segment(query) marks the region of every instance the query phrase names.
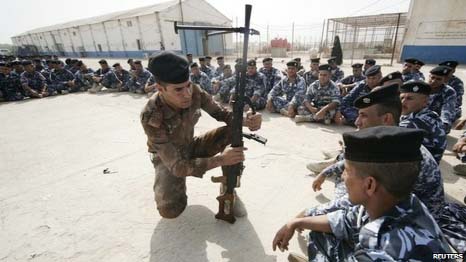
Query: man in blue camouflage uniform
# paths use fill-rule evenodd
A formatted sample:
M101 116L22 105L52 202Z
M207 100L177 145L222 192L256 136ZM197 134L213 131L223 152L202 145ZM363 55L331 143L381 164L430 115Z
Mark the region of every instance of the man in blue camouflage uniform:
M71 64L71 60L73 59L69 58L66 58L65 61L64 69L66 70L70 70L72 66Z
M438 114L428 109L427 107L431 90L430 86L423 81L408 81L400 87L400 97L402 104L402 114L399 125L401 127L420 129L426 131L422 144L427 148L437 162L439 164L446 146L446 135L442 123Z
M318 79L319 75L319 70L320 58L311 58L310 70L304 73L303 76L304 79L306 83L306 86L308 86Z
M332 74L331 79L333 82L337 83L343 79L344 77L344 72L338 66L336 62L336 57L332 57L328 59L328 63L331 67L332 70L331 71Z
M206 65L206 58L204 57L199 57L199 60L200 70L206 74L209 78L210 79L212 79L214 73L210 67Z
M247 63L246 81L245 92L245 96L248 96L256 110L260 110L265 108L266 104L265 84L266 80L265 76L257 71L256 62L255 60L249 60ZM235 96L236 85L234 89L233 87L230 91L231 96ZM231 97L229 102L231 102L233 97ZM245 109L247 109L248 105L245 105Z
M339 89L334 82L330 80L331 74L331 66L326 64L319 66L319 79L308 86L304 96L298 94L291 104L298 105L298 114L295 118L295 122L323 122L326 124L330 124L335 117L340 103L340 93Z
M230 94L230 90L235 87L236 83L236 77L233 73L230 65L225 65L223 68L223 72L219 77L215 78L212 82L213 93L215 93L215 100L220 102L223 103L227 103L229 102Z
M301 58L297 57L299 58L294 58L293 60L297 62L298 66L297 67L297 74L302 77L304 75L305 71L304 67L303 67L301 62Z
M212 95L213 93L212 85L211 81L207 75L199 69L199 67L197 63L192 63L190 66L190 71L191 69L190 76L190 81L193 83L200 85L201 88L209 94Z
M75 84L77 88L78 88L82 91L86 91L92 87L94 82L93 81L94 72L91 68L87 68L87 67L82 61L78 61L77 65L79 69L75 74Z
M193 57L192 53L187 53L186 55L186 59L187 59L189 64L191 65L193 62Z
M25 95L23 90L21 86L20 77L17 75L11 73L11 65L4 62L0 62L0 89L3 98L7 101L15 101L22 100Z
M106 60L102 59L98 62L100 64L101 68L97 69L94 73L93 82L93 87L89 89L89 93L96 93L101 91L101 90L104 86L108 82L106 78L110 77L106 73L111 73L111 69L108 64Z
M55 90L60 94L64 91L69 92L75 92L79 91L79 88L76 88L75 83L75 78L73 74L68 70L64 69L59 60L56 60L52 62L53 68L50 75L50 82L49 87Z
M48 87L47 86L45 77L40 73L35 71L32 62L28 60L22 61L25 71L21 75L21 84L27 95L32 98L41 98L57 94L56 91Z
M49 59L47 59L46 62L46 67L43 69L42 69L40 73L44 76L47 82L47 85L49 85L51 84L50 80L51 72L53 68L53 63L52 65L53 60Z
M456 70L458 63L457 61L445 61L441 63L438 65L443 66L447 66L451 68L452 69L449 75L447 80L447 84L455 90L457 98L456 103L456 109L455 120L459 119L461 117L462 113L462 101L464 93L464 85L462 80L456 76L454 74Z
M353 74L342 79L337 85L340 89L341 95L344 96L353 88L355 87L357 83L361 81L366 79L366 77L362 74L362 70L363 64L359 63L353 63L352 68Z
M405 82L413 80L417 81L420 80L424 80L416 69L416 67L420 65L421 61L415 58L408 58L404 60L404 62L402 71L403 77L403 81Z
M345 123L349 125L354 125L354 121L355 121L358 115L358 109L354 107L354 101L358 98L367 94L375 87L379 84L379 82L382 78L381 66L375 65L367 70L365 74L366 79L358 83L347 95L343 97L341 107L341 112L345 119Z
M282 76L281 71L273 67L273 60L271 57L267 57L262 60L264 66L260 68L259 71L261 73L266 77L266 86L265 93L268 94L273 87L282 79Z
M425 81L425 77L423 73L419 70L426 64L424 62L418 59L417 60L414 65L413 69L413 73L419 76L419 80Z
M451 251L443 233L419 198L411 193L419 173L419 164L422 157L420 150L423 131L394 127L380 126L343 134L345 145L345 168L344 179L347 186L349 201L355 206L319 216L294 218L278 231L273 241L273 250L277 247L282 251L287 250L289 241L297 230L307 229L311 230L308 248L309 261L430 261L435 253L450 253Z
M270 112L276 112L292 118L296 115L296 110L298 105L293 103L292 101L297 101L298 99L292 99L296 96L303 96L306 89L306 85L305 81L302 77L297 74L297 62L293 60L287 63L287 76L285 77L276 84L268 94L267 109Z
M21 76L21 74L25 71L21 61L16 60L11 62L11 65L13 69L13 73L17 74L17 75Z
M41 72L44 68L43 63L42 65L42 60L38 58L34 59L33 58L33 62L35 69L35 71Z
M210 56L205 56L205 63L206 67L209 67L210 68L212 73L211 73L210 77L211 79L215 77L215 73L216 69L211 63L212 57Z
M376 60L374 59L366 59L363 67L363 75L365 75L365 72L371 67L375 65L376 65Z
M120 63L116 63L112 66L113 70L108 73L109 82L113 83L119 93L120 92L128 91L130 90L129 86L131 81L130 82L131 75L130 77L130 72L124 69L123 68ZM134 66L137 68L137 65Z
M130 78L128 85L129 91L135 93L143 94L144 93L144 89L149 80L152 76L152 73L145 69L144 68L141 61L139 60L135 60L137 61L134 61L135 70L130 72L131 77Z
M456 93L454 89L446 84L447 78L451 71L451 68L446 66L437 66L430 71L429 83L432 89L430 97L429 105L429 109L439 114L443 124L446 133L449 133L452 125L456 118L456 104L457 102Z
M223 56L220 56L216 58L218 66L219 67L215 68L214 73L214 78L216 78L222 75L223 74L223 70L225 65L224 58Z

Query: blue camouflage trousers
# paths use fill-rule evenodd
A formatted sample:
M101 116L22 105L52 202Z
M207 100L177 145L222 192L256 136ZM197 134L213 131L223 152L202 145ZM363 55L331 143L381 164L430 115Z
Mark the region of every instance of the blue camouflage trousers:
M342 115L344 116L347 123L347 124L354 125L355 122L358 116L358 109L354 107L349 107L341 110Z
M309 261L324 262L330 262L347 261L353 253L354 247L350 246L349 243L339 240L332 234L311 231L309 235L308 251Z
M272 98L272 100L273 106L276 112L280 112L281 109L288 109L289 103L285 98L276 96Z

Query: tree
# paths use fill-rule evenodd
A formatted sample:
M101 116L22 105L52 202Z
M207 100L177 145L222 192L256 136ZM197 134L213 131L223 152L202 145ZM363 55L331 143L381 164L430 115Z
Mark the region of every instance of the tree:
M341 65L343 61L343 54L339 38L339 36L335 36L334 43L334 44L332 48L331 55L332 57L336 57L336 61L337 65Z

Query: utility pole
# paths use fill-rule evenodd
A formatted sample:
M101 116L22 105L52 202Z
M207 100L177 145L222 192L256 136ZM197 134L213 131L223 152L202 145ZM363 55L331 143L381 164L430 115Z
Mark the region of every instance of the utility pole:
M270 48L268 48L270 44L269 33L269 22L267 25L267 45L266 43L267 51L268 53L269 49Z

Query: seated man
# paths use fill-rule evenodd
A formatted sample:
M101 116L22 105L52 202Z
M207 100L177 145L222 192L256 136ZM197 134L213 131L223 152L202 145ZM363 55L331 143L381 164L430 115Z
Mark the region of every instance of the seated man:
M224 57L222 56L220 56L216 58L218 66L216 69L215 67L214 76L216 78L222 75L223 74L223 70L225 65Z
M21 85L20 78L18 75L11 73L11 65L8 63L0 62L0 90L2 94L4 100L9 101L16 101L24 99L25 93Z
M263 64L263 67L259 69L260 74L261 73L265 75L266 80L266 86L265 93L268 94L273 87L282 79L282 75L280 71L276 68L273 67L273 58L269 57L267 57L262 60Z
M139 60L135 60L134 63L135 70L134 70L130 72L131 76L129 81L128 83L128 87L130 92L142 94L144 93L144 89L145 87L152 75L152 73L147 70L142 66L142 62Z
M318 80L319 76L319 68L320 58L311 58L310 70L304 73L303 77L306 82L306 87L313 83L314 81Z
M325 124L330 124L335 117L337 123L339 123L337 118L339 118L337 113L340 102L340 93L339 89L334 82L330 80L331 74L331 69L330 65L324 65L326 64L319 66L319 79L307 87L305 94L298 99L299 101L292 103L295 104L299 104L298 109L298 114L295 118L295 122L325 122Z
M456 76L454 74L458 65L458 61L445 61L441 63L438 65L443 66L447 66L451 68L451 71L447 79L447 84L455 90L457 99L455 108L456 110L455 116L455 120L459 119L461 117L462 111L462 101L464 93L464 85L462 80Z
M215 95L215 100L224 103L228 103L230 96L230 91L235 87L236 83L236 75L233 75L233 73L230 65L225 65L223 68L223 73L218 77L213 80L212 79L212 84L213 92Z
M21 79L20 79L22 86L26 93L26 95L32 98L42 98L56 94L56 91L52 89L47 86L45 77L39 72L35 71L34 66L30 60L23 60L22 64L25 70L21 75Z
M427 148L437 162L439 164L447 144L445 131L444 131L442 122L438 114L428 109L429 96L431 91L431 89L429 85L423 81L408 81L400 87L400 97L402 105L402 114L399 125L401 127L421 129L426 131L422 144Z
M210 78L205 73L201 71L197 63L192 63L190 66L190 81L193 83L200 85L201 88L209 94L211 95L213 94L212 85Z
M366 79L366 78L362 73L362 68L363 64L359 63L354 63L352 66L353 75L348 76L342 79L337 85L340 89L341 95L344 96L353 88L356 86L357 82L359 82Z
M358 115L358 109L354 107L354 101L358 98L367 94L375 87L378 85L382 77L381 67L377 65L374 65L367 70L365 74L366 80L359 82L347 95L343 97L341 105L341 112L344 117L345 123L349 125L354 125L354 121L355 121Z
M67 92L75 92L79 91L79 88L76 88L75 83L75 78L73 74L69 70L65 69L64 68L59 60L54 60L53 62L52 60L53 69L51 70L50 77L50 82L49 87L55 90L60 94L64 91Z
M408 58L404 60L404 62L402 71L403 77L403 81L406 82L412 80L423 80L421 77L421 76L417 70L416 71L416 66L423 62L415 58Z
M330 65L331 69L331 80L336 83L337 83L343 79L344 77L344 72L338 66L336 62L336 57L332 57L328 59L328 64Z
M348 190L349 201L356 206L350 208L336 211L320 216L296 218L292 219L278 231L273 241L273 249L287 250L289 242L296 229L307 229L311 230L308 248L309 261L431 261L434 253L452 253L449 245L439 227L426 208L418 198L411 193L419 173L419 165L422 158L420 148L423 135L423 131L396 127L376 127L343 134L345 146L345 167L344 180Z
M257 72L256 61L254 60L249 60L247 64L246 81L245 91L245 95L250 99L256 110L260 110L265 108L266 104L265 91L265 76L261 73ZM231 94L230 103L234 96L236 91L236 87L230 90L230 96ZM249 108L245 104L245 109Z
M75 65L80 68L79 69L75 74L75 83L76 87L80 89L82 91L86 91L88 90L92 87L94 83L93 79L94 73L94 71L81 61L77 61L79 62Z
M206 58L204 57L199 57L198 61L199 59L200 70L206 74L209 78L209 79L213 78L214 72L213 72L211 67L206 64Z
M102 59L98 62L100 64L101 68L100 68L96 71L95 71L93 79L93 87L89 89L89 93L96 93L101 91L104 86L105 82L105 78L106 74L110 72L111 70L106 60Z
M108 85L112 88L116 88L116 91L121 92L128 91L131 89L129 88L130 82L130 73L122 67L120 63L116 63L112 66L113 68L113 70L112 70L107 73L108 75L108 79L106 80L107 84ZM137 69L137 65L135 64L135 65Z
M432 89L429 102L429 109L437 113L440 117L443 124L444 129L447 134L449 133L452 125L455 120L456 116L456 101L457 103L456 93L453 88L446 84L447 78L451 71L451 68L446 66L437 66L430 71L429 83Z
M363 69L363 73L365 76L365 72L371 67L375 65L376 65L376 60L374 59L366 59L365 62Z
M268 94L267 109L270 112L277 112L289 117L293 118L296 114L297 104L298 98L293 98L296 96L303 96L306 89L305 80L297 74L298 63L293 60L287 63L287 76L285 77L276 84Z

